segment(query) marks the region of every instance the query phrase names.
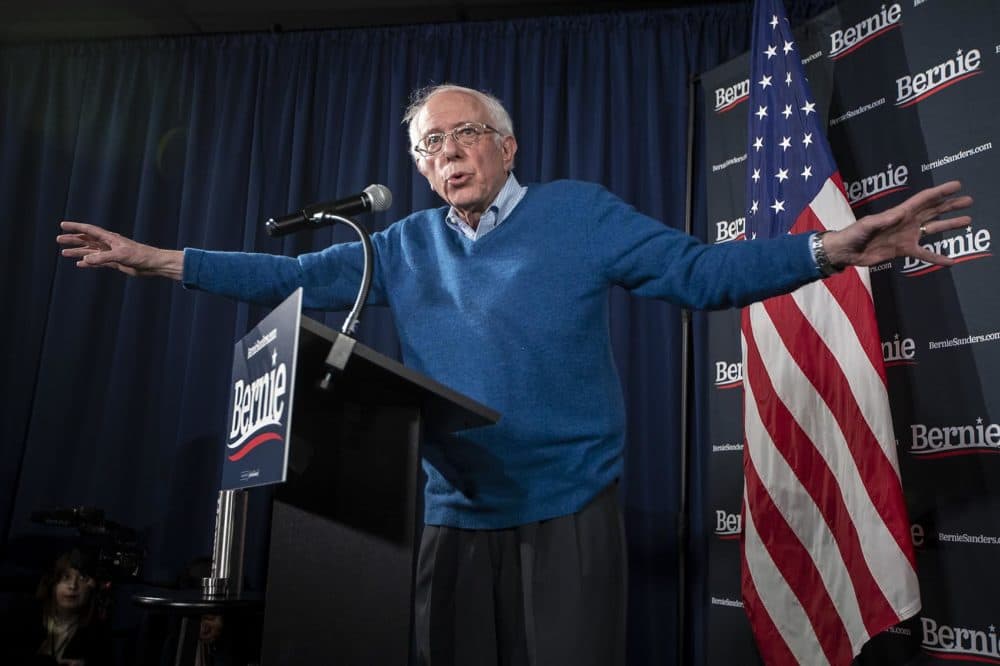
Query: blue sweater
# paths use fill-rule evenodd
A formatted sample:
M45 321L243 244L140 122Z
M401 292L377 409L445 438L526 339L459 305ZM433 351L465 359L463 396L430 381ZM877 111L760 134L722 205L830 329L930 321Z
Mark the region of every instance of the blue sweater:
M623 400L610 345L608 289L613 285L695 309L737 306L788 291L820 277L804 235L710 246L641 214L598 185L563 181L532 186L502 225L475 243L445 226L446 208L416 212L373 236L375 264L370 302L392 308L405 364L501 412L499 424L426 439L424 449L426 523L467 528L502 528L576 512L622 473L625 422ZM344 243L295 258L256 254L185 251L184 285L258 304L274 305L302 285L306 308L346 309L354 302L363 262L359 243Z

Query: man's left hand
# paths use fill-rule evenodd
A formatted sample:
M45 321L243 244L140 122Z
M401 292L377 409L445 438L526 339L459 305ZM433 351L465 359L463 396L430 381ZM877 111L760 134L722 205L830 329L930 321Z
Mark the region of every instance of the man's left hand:
M910 256L932 264L949 266L955 263L953 259L925 248L920 243L923 236L968 226L972 218L967 215L940 220L941 215L972 206L972 198L966 195L954 196L961 188L960 181L950 181L943 184L920 191L898 205L882 212L864 217L844 229L826 234L823 238L823 245L830 262L839 269L848 266L872 266L900 256Z

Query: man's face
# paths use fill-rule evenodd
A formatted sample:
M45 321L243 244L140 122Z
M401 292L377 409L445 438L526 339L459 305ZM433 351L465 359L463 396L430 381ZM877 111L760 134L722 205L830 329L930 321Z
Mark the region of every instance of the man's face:
M513 136L503 137L498 146L495 133L484 133L475 146L463 146L448 135L441 150L432 156L417 156L417 169L428 181L435 192L458 211L471 226L475 227L481 215L496 197L506 180L517 146ZM486 110L476 98L461 92L450 91L438 93L429 100L414 120L417 140L432 132L448 132L468 122L476 122L493 125Z

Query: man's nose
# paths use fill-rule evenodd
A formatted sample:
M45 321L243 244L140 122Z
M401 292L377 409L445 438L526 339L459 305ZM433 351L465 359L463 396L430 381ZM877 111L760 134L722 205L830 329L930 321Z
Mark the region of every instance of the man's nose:
M453 156L461 152L463 147L452 134L444 134L442 153L448 156Z

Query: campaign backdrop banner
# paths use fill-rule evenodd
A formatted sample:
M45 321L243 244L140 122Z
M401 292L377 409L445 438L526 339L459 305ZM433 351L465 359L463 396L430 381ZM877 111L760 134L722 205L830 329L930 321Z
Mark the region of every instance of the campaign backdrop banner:
M923 188L958 178L975 200L970 227L923 238L924 245L957 261L945 269L906 257L871 268L872 292L878 320L902 479L917 557L923 610L919 616L873 639L856 662L866 664L1000 663L997 629L1000 618L1000 577L995 572L1000 550L1000 390L991 379L1000 368L1000 265L992 250L992 235L998 232L1000 149L992 143L1000 133L1000 4L992 0L910 0L893 3L870 0L847 0L797 30L796 43L843 179L848 199L858 218L893 207ZM710 377L708 440L698 443L709 451L708 518L715 529L709 548L707 639L709 664L760 664L740 598L740 537L742 533L743 380L738 311L709 314L707 339L709 366L697 370ZM750 57L745 55L702 75L707 171L708 243L742 242L745 238L747 129Z
M299 287L244 337L235 344L228 418L228 436L224 452L221 489L228 490L284 482L286 478L298 342L303 290Z

